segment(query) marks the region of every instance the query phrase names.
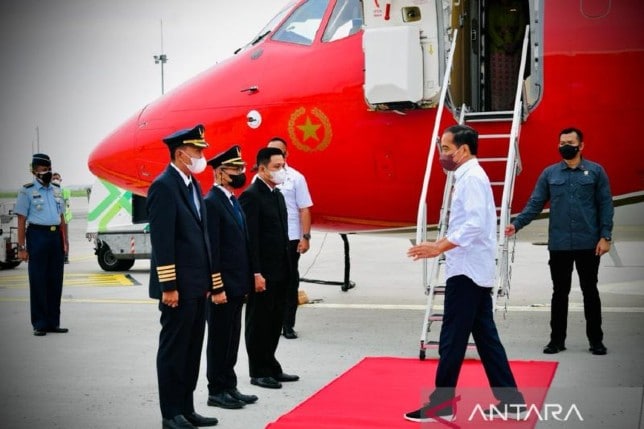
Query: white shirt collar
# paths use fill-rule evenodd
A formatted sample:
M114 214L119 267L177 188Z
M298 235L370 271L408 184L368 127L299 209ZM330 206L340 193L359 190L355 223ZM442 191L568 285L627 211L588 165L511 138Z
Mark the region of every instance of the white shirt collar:
M183 180L186 186L189 186L192 181L192 180L191 176L188 176L179 169L175 164L171 162L170 165L179 173Z

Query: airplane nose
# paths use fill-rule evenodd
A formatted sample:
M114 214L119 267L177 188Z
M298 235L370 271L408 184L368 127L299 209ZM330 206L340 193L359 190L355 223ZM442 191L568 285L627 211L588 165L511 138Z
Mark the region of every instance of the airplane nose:
M120 187L131 190L142 186L138 181L137 172L135 162L131 156L133 151L135 135L138 128L138 118L139 114L136 114L122 125L101 141L91 153L88 159L88 166L90 171L96 176Z

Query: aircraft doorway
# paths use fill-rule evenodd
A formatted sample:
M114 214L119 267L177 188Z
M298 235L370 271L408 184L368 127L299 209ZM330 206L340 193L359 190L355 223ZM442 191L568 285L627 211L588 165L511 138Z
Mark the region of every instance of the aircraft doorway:
M526 25L529 23L529 0L453 0L452 5L452 16L451 27L459 29L459 38L455 54L450 87L450 93L453 104L457 108L464 104L472 111L512 111L517 85L517 80L521 58L521 49ZM529 61L526 68L526 75L529 75Z

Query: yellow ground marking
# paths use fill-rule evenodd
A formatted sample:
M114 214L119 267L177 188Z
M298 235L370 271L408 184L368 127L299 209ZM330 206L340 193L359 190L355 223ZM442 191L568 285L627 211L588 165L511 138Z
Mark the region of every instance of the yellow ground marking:
M137 284L129 275L121 273L69 273L64 275L63 287L72 286L132 286ZM0 276L0 288L24 288L28 287L28 274L12 274Z

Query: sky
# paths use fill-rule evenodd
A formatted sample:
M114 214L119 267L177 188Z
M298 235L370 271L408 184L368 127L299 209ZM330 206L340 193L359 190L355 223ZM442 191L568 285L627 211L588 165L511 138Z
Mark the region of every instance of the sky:
M15 190L33 178L29 170L32 155L38 148L52 158L53 169L60 172L65 186L90 185L94 179L87 167L87 158L94 147L113 130L143 107L161 95L161 66L154 62L153 56L164 52L169 60L164 66L164 86L166 92L220 61L232 55L235 50L250 41L288 1L284 0L246 0L239 2L219 0L7 0L0 5L0 190Z

